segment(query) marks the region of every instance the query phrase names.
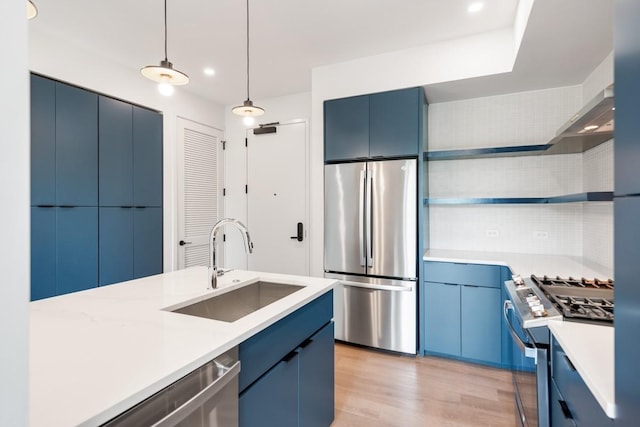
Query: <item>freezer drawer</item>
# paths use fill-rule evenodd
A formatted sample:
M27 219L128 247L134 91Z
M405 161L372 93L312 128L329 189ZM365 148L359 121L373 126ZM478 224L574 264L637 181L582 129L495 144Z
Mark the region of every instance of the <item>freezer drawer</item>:
M417 334L416 330L417 318L417 306L416 281L391 280L349 276L325 275L329 277L339 279L341 283L334 289L334 304L335 338L342 341L387 350L412 354L416 354Z

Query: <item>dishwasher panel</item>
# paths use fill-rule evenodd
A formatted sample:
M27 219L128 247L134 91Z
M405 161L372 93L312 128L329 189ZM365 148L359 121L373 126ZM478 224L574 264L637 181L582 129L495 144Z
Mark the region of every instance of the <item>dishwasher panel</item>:
M102 426L109 427L137 427L142 426L165 427L171 426L188 427L237 427L239 414L238 405L238 375L240 371L240 363L238 359L238 350L235 348L199 368Z

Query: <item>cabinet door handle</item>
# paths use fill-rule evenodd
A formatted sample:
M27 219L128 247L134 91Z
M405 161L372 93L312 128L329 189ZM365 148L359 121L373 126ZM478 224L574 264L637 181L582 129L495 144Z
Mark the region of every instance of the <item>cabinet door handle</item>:
M179 243L180 247L181 246L187 245L193 243L191 242L187 242L183 240L180 240Z
M292 351L286 355L284 357L282 360L287 363L291 361L297 354L298 353L294 350Z
M305 348L310 345L313 341L314 340L310 338L308 339L307 339L300 344L300 348L304 349Z

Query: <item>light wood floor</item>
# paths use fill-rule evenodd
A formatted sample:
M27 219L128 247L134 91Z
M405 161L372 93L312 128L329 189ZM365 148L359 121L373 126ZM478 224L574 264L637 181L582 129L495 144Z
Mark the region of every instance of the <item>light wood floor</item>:
M335 405L335 420L331 427L422 427L426 426L441 427L457 426L464 427L513 427L515 423L513 388L509 371L433 357L410 357L391 355L336 343L335 350Z

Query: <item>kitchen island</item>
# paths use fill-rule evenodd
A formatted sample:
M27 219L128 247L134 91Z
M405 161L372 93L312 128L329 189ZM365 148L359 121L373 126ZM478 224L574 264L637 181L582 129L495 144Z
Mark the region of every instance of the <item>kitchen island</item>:
M102 424L164 388L219 355L243 342L333 289L335 280L245 271L232 271L218 278L218 289L206 290L207 267L194 267L187 269L38 301L31 303L30 323L30 426L94 426ZM259 280L304 286L297 291L233 322L218 321L168 311L227 292Z

